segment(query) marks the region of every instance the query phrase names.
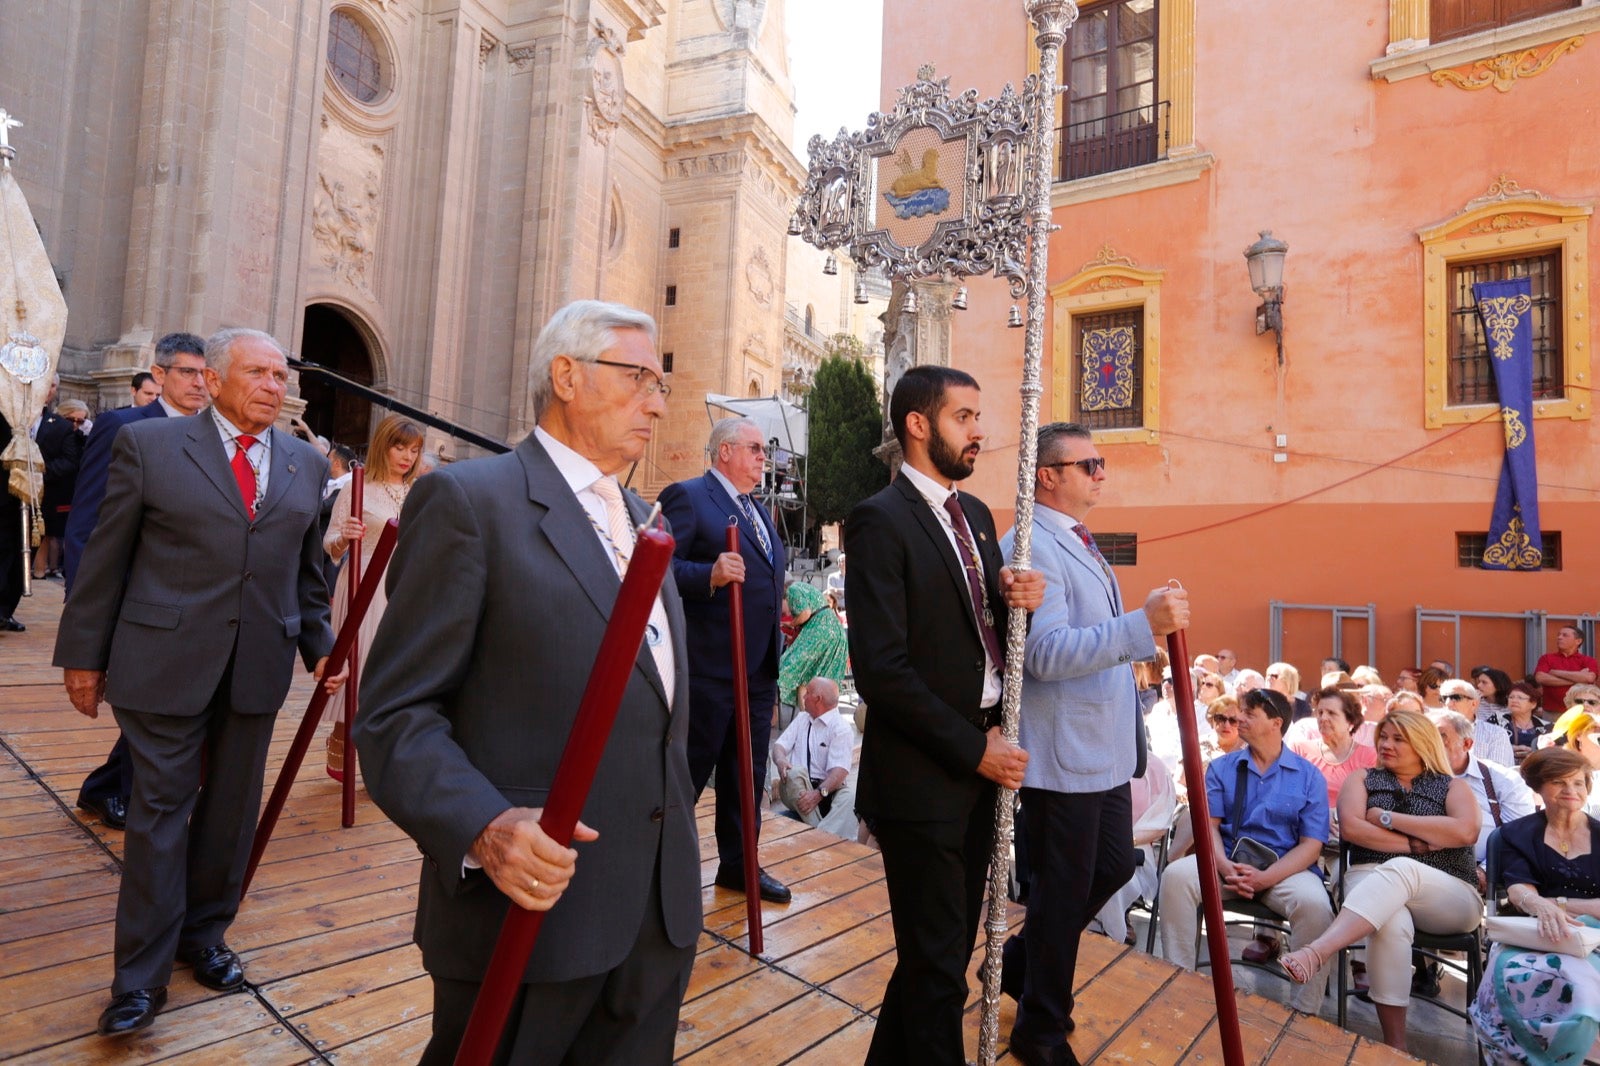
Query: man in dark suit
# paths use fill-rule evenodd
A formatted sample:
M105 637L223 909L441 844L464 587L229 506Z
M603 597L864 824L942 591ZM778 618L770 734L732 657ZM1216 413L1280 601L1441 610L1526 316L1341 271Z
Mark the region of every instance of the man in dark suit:
M209 338L205 376L214 406L190 418L146 419L117 434L104 502L62 616L55 654L75 709L95 718L102 698L112 705L135 769L116 922L114 997L98 1021L102 1035L121 1035L147 1027L164 1004L174 957L193 966L197 982L223 992L243 985L243 966L223 938L238 909L240 887L254 831L273 721L290 685L295 652L320 678L333 640L315 521L327 464L316 450L272 429L289 383L283 350L267 333L230 328ZM343 681L343 672L323 682L332 691Z
M849 642L857 689L872 714L864 735L856 807L881 845L898 956L867 1057L868 1063L963 1063L962 1013L967 997L966 971L976 937L993 839L996 785L1019 788L1028 754L1005 740L998 726L1008 609L1032 610L1042 602L1044 580L1036 571L1013 575L1003 564L992 517L982 501L953 487L972 472L984 434L979 424L981 395L975 380L958 369L919 365L902 374L889 403L891 423L905 459L897 480L853 509L843 530L850 563L845 585L851 609Z
M747 686L753 779L741 782L759 796L765 783L767 757L783 641L778 621L784 593L785 549L765 509L749 495L762 481L766 452L761 429L749 418L724 418L714 425L708 446L712 466L703 476L667 486L658 499L678 541L672 569L687 618L691 685L690 768L698 798L715 768L717 781L715 824L719 858L716 885L744 892L743 825L739 792L733 785L741 779L734 712L736 683ZM730 586L735 582L742 585L747 677L734 679L730 651ZM760 897L779 904L791 901L790 889L760 870ZM739 552L726 551L726 529L736 523L740 531Z
M1033 755L1023 779L1021 833L1031 869L1025 937L1008 943L1007 962L1025 967L1017 1017L1011 1036L1010 1053L1029 1066L1074 1066L1078 1061L1066 1038L1071 1029L1076 962L1080 935L1103 906L1135 873L1130 780L1143 775L1146 758L1142 713L1131 663L1156 657L1155 638L1188 625L1188 596L1183 589L1157 588L1141 608L1125 613L1117 580L1083 521L1098 502L1107 471L1089 430L1074 423L1052 423L1039 429L1031 562L1047 583L1045 602L1033 617L1025 649L1026 676L1020 710L1020 743ZM1008 533L1001 546L1009 550L1014 533ZM1027 953L1023 943L1040 947Z
M500 1049L500 1062L640 1065L669 1062L701 922L698 843L686 754L689 696L682 610L672 582L664 580L574 840L577 849L558 846L537 824L616 598L646 505L619 487L615 475L643 457L667 396L650 316L618 305L582 300L558 311L533 345L529 379L538 426L511 454L452 464L416 481L402 515L403 534L389 573L387 607L365 667L355 739L371 796L424 852L415 936L434 987L433 1035L422 1062L450 1063L456 1054L507 909L551 910L521 981Z
M64 537L64 580L69 594L84 550L97 522L108 479L114 442L124 426L152 418L194 416L211 402L205 379L205 341L193 333L175 332L163 336L155 345L155 362L150 372L160 391L152 403L102 413L85 445ZM104 764L92 771L81 784L76 806L99 817L106 826L123 830L132 789L132 766L125 741L120 733Z

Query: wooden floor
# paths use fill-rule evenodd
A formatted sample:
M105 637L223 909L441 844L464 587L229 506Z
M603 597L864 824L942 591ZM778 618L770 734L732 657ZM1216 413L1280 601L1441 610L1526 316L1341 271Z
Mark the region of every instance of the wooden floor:
M0 1059L22 1063L400 1063L416 1061L429 1033L430 988L410 936L418 862L416 847L368 802L361 803L355 828L338 827L338 790L314 757L303 768L250 895L228 939L246 962L249 982L243 992L222 996L199 987L183 966L173 977L168 1007L152 1029L115 1043L94 1035L94 1021L108 998L114 913L123 836L72 808L79 782L103 757L115 735L108 710L93 722L72 712L50 663L61 587L47 581L17 611L29 632L0 635L0 1013ZM769 819L762 832L761 863L795 891L790 906L764 905L765 956L758 961L747 955L743 897L711 886L715 860L707 802L700 810L706 924L680 1024L677 1059L696 1064L853 1063L863 1059L894 956L881 864L875 852L783 818ZM1221 1062L1210 981L1099 937L1088 937L1080 959L1074 1047L1082 1061L1160 1064ZM1392 1052L1262 997L1240 996L1246 1054L1252 1063L1356 1064L1402 1061ZM278 724L267 779L273 781L308 694L302 679ZM968 1058L976 1058L977 991L968 1010ZM1001 1035L1009 1030L1015 1006L1006 1000Z

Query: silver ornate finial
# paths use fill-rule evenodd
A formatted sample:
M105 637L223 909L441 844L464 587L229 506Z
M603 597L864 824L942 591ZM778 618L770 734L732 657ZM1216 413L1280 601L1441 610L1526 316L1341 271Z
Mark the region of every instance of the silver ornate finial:
M935 66L930 63L926 63L919 66L917 72L917 77L919 81L931 82L935 74Z
M0 108L0 165L8 169L11 161L15 158L16 153L9 141L9 131L14 128L20 128L24 125L5 109Z

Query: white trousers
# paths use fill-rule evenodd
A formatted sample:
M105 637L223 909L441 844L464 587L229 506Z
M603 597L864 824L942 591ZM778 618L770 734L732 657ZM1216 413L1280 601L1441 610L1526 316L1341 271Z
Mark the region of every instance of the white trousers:
M1191 971L1196 967L1198 922L1201 897L1197 861L1192 855L1171 863L1161 877L1159 930L1164 958ZM1328 892L1319 876L1309 870L1291 875L1256 899L1290 923L1290 949L1301 948L1322 934L1332 922L1333 914ZM1323 969L1305 986L1294 986L1289 1003L1294 1009L1308 1014L1319 1012L1327 986L1327 972ZM1223 888L1224 899L1238 899L1236 892Z
M1412 977L1412 947L1416 930L1436 934L1464 933L1477 927L1483 917L1483 901L1473 885L1408 857L1397 857L1381 863L1354 866L1347 872L1344 907L1372 924L1376 931L1368 938L1367 965L1371 1001L1379 1004L1403 1007L1408 1004Z

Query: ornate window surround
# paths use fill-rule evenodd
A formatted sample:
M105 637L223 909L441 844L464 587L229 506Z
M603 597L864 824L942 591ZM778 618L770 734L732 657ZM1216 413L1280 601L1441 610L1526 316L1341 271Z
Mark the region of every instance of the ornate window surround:
M1065 182L1054 182L1052 189L1052 207L1059 207L1197 180L1214 165L1214 157L1199 150L1195 137L1195 78L1196 58L1195 17L1198 0L1159 0L1156 100L1169 101L1169 139L1166 158L1149 164ZM1039 73L1039 55L1024 19L1024 32L1029 34L1030 73ZM1058 129L1062 121L1062 101L1058 95L1056 120Z
M1582 6L1540 16L1436 44L1429 42L1430 0L1390 0L1390 39L1385 55L1370 62L1371 77L1392 83L1504 54L1533 48L1600 29L1600 0L1583 0Z
M1561 249L1561 279L1564 398L1535 401L1533 418L1587 420L1592 416L1588 280L1589 218L1594 208L1585 204L1547 199L1502 178L1495 187L1511 186L1510 195L1474 200L1460 214L1417 233L1423 246L1424 316L1425 425L1428 429L1480 420L1497 408L1494 404L1451 405L1447 404L1448 268L1452 262L1513 257L1543 250Z
M1127 257L1117 256L1108 245L1076 274L1051 287L1053 322L1052 357L1052 408L1056 418L1067 418L1072 412L1073 376L1077 371L1077 354L1073 349L1073 316L1136 307L1143 309L1143 349L1141 355L1143 400L1142 427L1093 431L1093 438L1100 443L1158 443L1160 400L1161 292L1163 272L1137 269Z

